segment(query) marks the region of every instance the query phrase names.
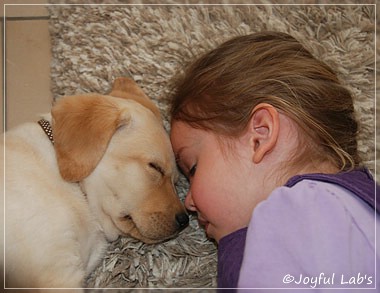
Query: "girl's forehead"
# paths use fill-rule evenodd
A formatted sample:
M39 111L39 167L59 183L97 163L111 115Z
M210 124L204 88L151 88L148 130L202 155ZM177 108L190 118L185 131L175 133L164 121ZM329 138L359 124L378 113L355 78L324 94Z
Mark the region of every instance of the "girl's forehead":
M204 134L199 130L192 127L188 124L180 121L177 121L172 124L170 136L173 147L174 148L179 148L188 147L196 143L201 139Z
M213 136L213 134L209 132L192 127L188 124L184 122L178 121L172 124L171 132L170 137L172 145L176 158L179 158L182 153L189 150L193 151L199 149L200 145L205 145Z
M176 121L172 123L171 128L170 136L176 140L180 140L184 139L184 140L197 138L196 137L199 130L192 127L187 123L180 121Z
M239 139L243 134L241 136L233 138L221 135L214 132L192 127L191 125L185 122L181 121L176 121L172 123L170 135L171 142L174 150L175 151L181 148L197 147L200 145L211 146L228 144L230 146L234 144L233 142L239 141Z

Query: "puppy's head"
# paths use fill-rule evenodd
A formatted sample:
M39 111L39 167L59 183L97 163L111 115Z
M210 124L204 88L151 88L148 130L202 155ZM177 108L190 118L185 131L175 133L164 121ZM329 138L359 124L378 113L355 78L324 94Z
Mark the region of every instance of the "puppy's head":
M174 184L177 177L177 171L174 157L168 136L163 127L159 111L154 104L131 79L121 78L115 81L113 89L109 95L91 94L61 98L52 109L53 123L53 131L57 161L62 176L66 181L80 182L88 197L89 204L102 225L108 239L113 241L119 235L130 235L147 243L159 242L173 236L188 224L188 216L175 191Z

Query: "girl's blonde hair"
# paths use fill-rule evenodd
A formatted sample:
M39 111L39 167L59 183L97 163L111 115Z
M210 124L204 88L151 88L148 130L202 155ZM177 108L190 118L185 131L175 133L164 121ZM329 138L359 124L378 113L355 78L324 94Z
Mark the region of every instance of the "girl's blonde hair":
M354 115L353 99L349 91L341 85L336 75L330 67L315 58L295 39L288 34L276 32L262 32L231 39L198 59L188 68L183 79L177 84L177 89L172 98L171 116L173 121L183 121L194 127L214 132L227 137L237 137L244 131L251 117L253 109L260 103L268 103L292 119L307 138L300 142L304 150L297 153L292 164L303 164L311 161L316 162L331 161L341 170L348 170L360 165L360 158L357 151L357 139L358 125Z

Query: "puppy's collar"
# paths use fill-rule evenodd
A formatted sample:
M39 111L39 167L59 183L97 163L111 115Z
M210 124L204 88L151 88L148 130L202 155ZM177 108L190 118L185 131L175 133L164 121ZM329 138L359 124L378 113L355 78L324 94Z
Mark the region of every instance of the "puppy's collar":
M52 143L53 145L54 143L54 141L52 129L50 124L49 121L45 120L46 119L42 119L38 121L38 123L41 127Z

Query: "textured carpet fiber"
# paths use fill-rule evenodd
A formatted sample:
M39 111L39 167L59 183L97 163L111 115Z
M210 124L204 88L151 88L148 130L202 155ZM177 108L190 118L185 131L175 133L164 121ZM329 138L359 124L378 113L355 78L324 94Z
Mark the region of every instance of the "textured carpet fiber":
M361 125L360 140L360 151L368 167L374 172L375 160L375 88L374 84L375 38L375 7L368 5L340 6L191 6L99 6L82 6L49 6L50 18L50 29L53 47L53 59L51 70L53 94L55 98L82 92L108 92L115 77L126 75L127 69L143 89L157 104L162 112L169 131L168 114L168 97L174 86L174 81L186 64L200 54L235 36L263 30L275 30L289 33L305 44L315 55L335 69L342 81L355 94L355 105ZM159 245L146 245L128 238L122 238L111 244L101 264L87 280L87 287L152 287L203 288L216 286L216 245L208 240L193 217L190 226L178 238ZM177 185L179 195L183 200L188 186L183 177Z

